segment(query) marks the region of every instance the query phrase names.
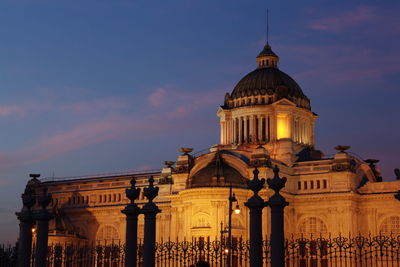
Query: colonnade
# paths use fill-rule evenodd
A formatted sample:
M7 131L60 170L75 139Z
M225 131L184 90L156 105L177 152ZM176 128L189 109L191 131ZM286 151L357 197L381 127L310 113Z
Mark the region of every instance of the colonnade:
M307 144L312 144L312 128L309 122L303 119L295 119L293 125L293 140L298 143Z
M273 141L280 138L276 134L277 128L278 126L274 116L268 115L251 115L247 116L236 117L224 120L221 120L221 144L230 144L253 143L260 143ZM292 138L293 142L304 144L313 144L313 127L310 121L304 118L296 118L288 120L287 126L288 136L285 138Z
M249 116L245 116L234 118L229 120L221 121L221 144L240 143L252 143L267 142L272 139L272 120L270 116L266 115L253 115Z

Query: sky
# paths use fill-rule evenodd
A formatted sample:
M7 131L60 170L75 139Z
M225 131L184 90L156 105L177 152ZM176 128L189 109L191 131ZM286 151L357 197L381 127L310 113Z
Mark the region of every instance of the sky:
M161 168L164 160L176 160L179 147L192 147L198 152L219 142L219 124L216 112L219 105L223 104L224 94L231 91L241 78L256 67L255 58L266 42L266 9L269 8L269 41L273 49L280 57L280 69L295 79L311 101L313 111L319 115L316 127L316 147L329 156L335 153L334 145L351 145L351 151L363 159L377 158L385 180L394 180L393 168L399 167L400 143L400 88L400 1L370 1L306 0L302 1L194 0L145 1L139 0L1 0L0 6L0 243L14 243L18 234L18 223L14 212L21 208L21 194L31 173L39 173L44 177L62 177L133 170L149 170Z

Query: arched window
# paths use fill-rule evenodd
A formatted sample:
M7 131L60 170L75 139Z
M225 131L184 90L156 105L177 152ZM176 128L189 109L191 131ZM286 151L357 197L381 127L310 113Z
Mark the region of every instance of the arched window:
M380 232L385 235L396 234L400 234L400 217L398 216L390 216L383 221L380 227Z
M97 234L97 240L101 242L104 241L111 242L119 239L119 235L117 230L115 227L108 225L101 227Z
M309 235L313 234L312 235L326 234L327 232L327 228L325 224L321 219L314 217L309 217L307 218L302 220L300 224L299 225L299 233L302 234Z

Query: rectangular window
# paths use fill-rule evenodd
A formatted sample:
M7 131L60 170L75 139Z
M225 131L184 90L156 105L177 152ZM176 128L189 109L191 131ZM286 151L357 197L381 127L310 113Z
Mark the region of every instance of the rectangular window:
M301 190L301 182L299 180L298 185L298 190Z
M314 189L314 181L310 181L310 189Z
M280 139L290 138L290 131L289 118L288 114L284 114L282 113L277 115L277 138Z
M304 189L307 190L307 181L304 181Z
M325 188L326 190L327 186L327 180L323 180L323 188Z

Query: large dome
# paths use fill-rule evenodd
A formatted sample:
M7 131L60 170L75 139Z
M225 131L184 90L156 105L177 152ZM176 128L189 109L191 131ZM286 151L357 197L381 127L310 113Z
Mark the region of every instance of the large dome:
M234 99L246 96L263 95L272 95L276 93L282 96L291 98L295 97L299 97L306 98L299 85L288 75L277 68L273 67L269 67L265 68L259 68L251 72L241 79L235 87L230 96Z
M268 43L257 57L258 68L244 76L233 89L232 93L225 96L225 104L224 106L229 108L247 105L271 104L283 98L286 98L294 103L299 107L311 109L309 100L295 80L278 68L279 57L272 51L271 47ZM261 101L253 102L250 98L257 96L266 96L261 98Z

